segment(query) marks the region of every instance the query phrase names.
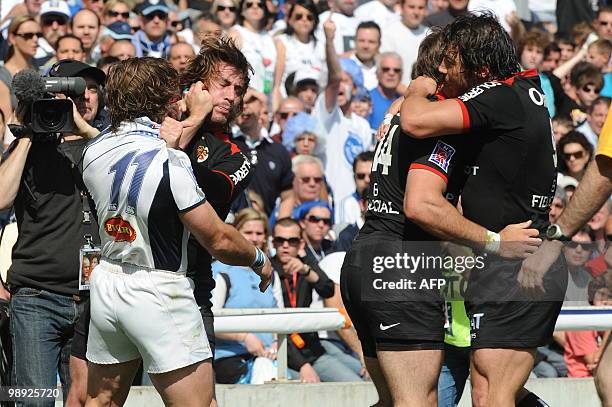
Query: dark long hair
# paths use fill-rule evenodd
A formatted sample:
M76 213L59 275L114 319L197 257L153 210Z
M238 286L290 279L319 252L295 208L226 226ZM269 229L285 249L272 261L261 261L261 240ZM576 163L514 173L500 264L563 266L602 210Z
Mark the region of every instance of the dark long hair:
M309 36L310 39L316 42L316 39L314 33L318 26L319 20L319 13L316 4L311 0L297 0L291 4L287 14L287 21L289 21L293 14L295 10L296 6L300 6L308 10L312 14L314 18L313 23L313 28L310 33ZM293 35L294 33L293 27L287 22L287 26L284 32L289 36Z
M520 66L512 39L491 12L484 12L477 15L469 13L463 14L445 28L446 55L458 53L465 71L469 83L476 83L493 80L503 80L520 71ZM484 77L480 76L484 69L488 69L488 74Z
M260 23L258 29L261 30L265 29L267 22L270 17L270 13L265 3L265 0L241 0L238 7L237 14L237 22L239 25L243 25L245 19L242 15L242 11L244 10L245 4L247 2L259 2L263 8L264 14Z
M560 139L557 147L558 161L558 169L564 174L568 172L568 168L565 162L563 152L565 146L571 143L576 143L580 145L586 152L589 157L589 162L593 157L594 149L592 145L585 136L581 133L577 131L570 131L564 136ZM584 167L588 166L588 160Z

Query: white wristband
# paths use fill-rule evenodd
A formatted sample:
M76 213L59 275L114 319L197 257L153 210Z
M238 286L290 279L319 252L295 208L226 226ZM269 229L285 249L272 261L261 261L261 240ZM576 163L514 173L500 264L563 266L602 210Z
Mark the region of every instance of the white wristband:
M391 123L391 121L394 115L390 113L388 113L384 116L383 123L383 124L388 125L392 124Z
M500 234L487 230L486 240L485 245L485 251L489 252L490 253L498 253L500 249L501 239L501 238Z

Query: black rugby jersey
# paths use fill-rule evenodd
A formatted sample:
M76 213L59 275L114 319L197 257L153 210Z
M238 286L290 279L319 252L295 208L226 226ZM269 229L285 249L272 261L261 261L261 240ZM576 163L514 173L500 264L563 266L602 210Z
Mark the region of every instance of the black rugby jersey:
M540 87L538 73L534 70L522 72L504 81L487 82L474 87L458 98L464 115L464 128L470 133L464 137L477 144L469 148L480 150L474 164L474 170L467 180L462 193L463 216L497 233L507 225L533 220L532 226L544 233L548 223L548 212L556 187L556 154L550 119L543 92Z
M368 193L368 206L365 223L360 232L360 236L376 232L386 232L400 239L411 241L426 241L439 240L406 218L403 209L404 194L408 172L411 168L425 169L438 175L447 183L446 198L455 206L467 174L466 157L468 149L460 147L465 143L465 138L458 136L450 136L418 140L411 137L400 129L399 113L392 120L388 131L377 144L370 178L371 180Z

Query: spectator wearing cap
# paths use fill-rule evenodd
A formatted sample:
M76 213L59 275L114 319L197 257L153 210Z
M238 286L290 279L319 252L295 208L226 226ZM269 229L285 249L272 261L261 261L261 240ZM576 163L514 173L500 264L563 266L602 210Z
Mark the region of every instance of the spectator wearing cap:
M285 84L289 75L302 69L311 69L317 72L321 71L322 63L317 50L317 41L313 33L318 23L318 12L315 3L311 0L298 0L289 6L287 17L287 27L282 33L275 37L277 52L277 62L275 74L276 84L274 91L273 107L277 107L281 98L287 96Z
M131 58L136 57L136 48L132 42L127 40L119 40L114 42L109 50L108 56L117 58L121 61Z
M70 19L70 10L68 4L62 0L48 0L41 4L40 19L41 28L44 38L38 40L38 48L33 60L33 64L38 68L44 65L56 55L57 40L68 32L68 23Z
M147 56L161 58L165 57L170 47L170 37L167 33L168 25L168 17L169 9L162 0L146 0L138 7L141 23L141 30L136 33L132 41L136 49L136 57L142 57Z
M289 96L281 101L281 103L274 115L274 120L270 130L271 137L275 142L282 143L284 129L289 118L299 112L304 112L304 104L297 97Z
M404 0L401 4L402 8L401 13L402 16L401 21L396 22L382 28L382 35L381 52L387 52L392 51L397 53L402 57L403 72L401 82L405 84L410 83L412 67L416 60L418 49L427 32L427 28L422 24L426 14L427 0Z
M132 9L129 4L121 0L110 0L105 3L103 8L102 19L105 26L108 26L116 22L125 22L127 23L130 17L130 13Z
M99 41L99 52L102 57L108 56L111 46L117 41L122 40L131 41L133 36L131 32L131 28L127 22L116 21L110 24L102 29Z
M95 46L97 41L100 30L100 19L96 13L88 9L82 9L73 16L70 25L71 30L74 35L81 39L86 55L86 63L94 64L97 57L93 52Z
M292 155L308 155L317 156L324 148L324 139L318 135L318 122L310 115L300 111L288 119L283 134L283 144Z
M364 88L360 88L353 96L351 102L351 108L353 113L367 120L372 112L372 102L370 94L371 93Z
M168 54L168 59L173 67L177 72L181 73L186 69L187 63L191 58L195 57L195 53L193 47L189 44L184 42L180 42L171 46Z
M324 201L311 201L303 204L296 208L297 216L303 231L303 238L306 244L305 250L307 256L314 258L318 262L329 253L333 252L333 242L326 238L333 224L333 212L329 204Z
M234 141L250 160L255 172L249 187L264 199L265 213L270 214L276 200L280 195L286 197L290 193L293 177L291 170L291 158L286 149L280 144L273 141L269 136L266 129L262 126L261 113L267 101L266 96L250 88L244 96L244 108L237 120L238 129L234 135Z
M381 31L379 25L371 20L365 22L361 22L357 28L356 35L356 39L355 52L351 57L361 69L364 77L364 87L368 90L375 88L378 84L377 73L377 66L376 61L379 54L381 42ZM370 3L381 3L375 0Z
M394 52L386 52L379 55L377 67L377 72L378 86L370 91L371 98L373 107L372 112L368 118L371 129L378 129L384 118L386 112L393 102L395 100L401 96L397 91L401 81L403 68L402 63L402 59L400 55Z
M271 97L273 88L276 86L274 74L276 68L277 52L273 38L266 29L266 25L269 17L269 12L264 0L241 0L238 9L238 23L229 30L228 34L242 51L253 68L253 74L250 80L250 86L259 92L264 93L267 97Z
M319 91L319 87L318 83L320 72L311 67L303 67L296 72L295 73L293 79L293 94L304 104L304 112L311 113L314 107Z
M355 158L359 153L372 149L372 133L368 122L351 111L351 100L356 91L363 86L363 75L361 69L353 60L346 58L338 60L334 47L335 25L334 21L328 20L325 24L328 79L325 91L318 98L315 105L313 116L320 121L323 132L326 136L326 162L325 171L327 180L332 189L335 205L339 205L342 200L354 192L355 186L352 176L352 166Z

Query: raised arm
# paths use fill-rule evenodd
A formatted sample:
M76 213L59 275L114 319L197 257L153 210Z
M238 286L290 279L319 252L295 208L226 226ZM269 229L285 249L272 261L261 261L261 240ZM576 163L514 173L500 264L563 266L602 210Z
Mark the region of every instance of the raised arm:
M328 112L331 112L337 102L337 99L340 87L342 69L338 60L334 44L334 37L336 29L336 26L332 19L333 12L331 10L328 19L324 22L323 27L325 35L325 51L328 73L328 81L325 90L325 106Z

